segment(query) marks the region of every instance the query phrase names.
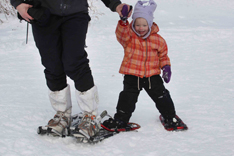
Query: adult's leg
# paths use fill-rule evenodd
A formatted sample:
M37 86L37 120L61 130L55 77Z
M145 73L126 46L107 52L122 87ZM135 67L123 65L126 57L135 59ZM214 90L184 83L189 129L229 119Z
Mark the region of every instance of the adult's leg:
M48 88L52 91L59 91L63 89L67 86L66 77L66 73L65 75L62 59L62 54L63 48L60 29L62 17L51 15L50 21L49 22L46 26L42 27L35 24L32 25L33 34L36 45L39 50L41 56L41 60L43 65L46 69L44 71Z
M74 81L76 90L76 96L78 104L80 108L84 113L88 113L94 115L98 115L98 102L99 104L97 87L94 84L93 77L89 65L89 61L87 57L87 53L84 49L87 30L90 19L89 15L86 13L78 13L73 15L65 17L64 18L61 28L62 35L63 51L62 57L65 73Z
M78 13L73 15L65 17L61 26L63 51L62 56L65 72L73 81L74 79L75 87L78 91L82 92L86 91L90 89L94 86L93 78L90 67L89 66L89 61L87 57L87 53L84 48L87 30L90 19L89 15L86 13Z
M41 57L42 63L46 69L44 70L48 89L49 87L49 98L52 106L56 112L56 116L48 122L48 127L52 128L52 132L62 135L64 131L65 127L69 126L70 122L72 105L71 101L70 88L66 81L66 77L63 66L62 57L62 50L63 50L60 30L61 22L62 18L57 16L52 15L49 22L47 26L42 27L35 24L32 25L34 38L36 45L39 50Z

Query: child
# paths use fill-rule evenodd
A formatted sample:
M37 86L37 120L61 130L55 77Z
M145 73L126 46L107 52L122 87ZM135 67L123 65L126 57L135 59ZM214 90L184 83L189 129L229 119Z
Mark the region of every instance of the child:
M162 78L163 78L166 83L170 82L171 73L170 60L167 54L168 52L167 45L164 39L157 33L159 29L156 23L153 22L153 13L155 10L157 5L153 0L149 0L149 5L143 5L147 2L138 1L134 8L133 21L129 24L127 20L126 21L120 20L117 25L116 32L117 39L124 49L125 54L120 68L119 72L124 75L124 90L120 93L117 107L117 111L113 119L106 120L103 124L106 128L112 129L125 128L131 117L135 109L135 107L140 91L144 88L145 90L155 103L157 108L161 114L165 121L165 128L168 130L185 129L185 125L176 114L173 102L168 91L164 86ZM163 71L163 76L160 78L161 68ZM125 14L124 9L122 14Z

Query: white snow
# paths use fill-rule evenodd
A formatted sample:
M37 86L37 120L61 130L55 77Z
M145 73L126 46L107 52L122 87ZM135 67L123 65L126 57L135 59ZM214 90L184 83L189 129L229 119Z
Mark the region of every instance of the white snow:
M25 45L26 27L26 22L19 23L17 19L11 18L0 25L0 127L0 156L7 156L62 156L66 155L73 156L91 155L100 156L125 156L129 155L140 156L234 156L234 145L234 108L233 104L234 96L234 55L234 1L230 0L166 0L157 0L157 7L154 21L159 25L160 33L168 43L170 57L172 65L172 78L170 83L165 85L170 92L176 108L177 113L189 127L189 131L179 132L169 132L164 130L158 118L159 114L153 102L143 90L140 94L136 109L130 121L139 123L142 127L136 132L128 132L119 134L94 145L76 143L75 138L60 138L44 136L39 136L36 131L38 126L43 126L54 116L54 111L50 105L47 94L47 89L39 54L34 42L30 26L29 43ZM91 22L87 37L87 49L94 78L99 90L100 101L99 112L106 110L112 115L114 114L119 92L123 89L122 83L123 77L118 72L123 56L123 49L117 41L114 32L119 17L116 13L112 13L99 1L94 2L100 12L104 13L99 19ZM72 90L73 114L80 112L75 99L73 82L68 80ZM136 0L122 0L126 3L135 6Z

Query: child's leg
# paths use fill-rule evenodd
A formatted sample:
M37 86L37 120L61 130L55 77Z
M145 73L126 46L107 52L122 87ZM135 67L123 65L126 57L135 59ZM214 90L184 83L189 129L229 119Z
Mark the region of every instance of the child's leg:
M148 94L152 99L155 103L157 108L164 118L171 118L175 117L175 111L174 104L170 96L170 94L168 90L164 87L162 79L159 75L155 75L157 76L152 76L149 80L149 81L146 81L145 84L144 88ZM150 80L151 85L151 89L149 89L149 82Z
M138 91L138 79L136 76L126 75L124 77L124 88L122 92L120 92L119 98L117 106L117 112L114 117L115 119L123 121L126 123L128 123L132 114L133 113L135 109L135 105L137 101L140 91L139 89Z

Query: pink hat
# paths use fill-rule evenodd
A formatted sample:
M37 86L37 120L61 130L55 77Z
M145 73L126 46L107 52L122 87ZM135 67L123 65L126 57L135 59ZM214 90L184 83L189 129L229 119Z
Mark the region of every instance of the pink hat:
M154 1L155 0L144 1L140 1L140 0L136 3L132 17L133 21L132 26L132 28L137 35L140 36L135 30L134 27L135 20L140 17L146 19L147 23L148 21L149 31L143 38L144 39L148 37L151 31L151 27L153 23L153 18L154 20L153 14L156 9L157 5ZM148 3L147 5L143 5L147 3Z

